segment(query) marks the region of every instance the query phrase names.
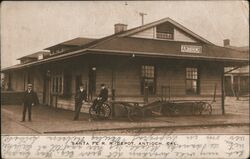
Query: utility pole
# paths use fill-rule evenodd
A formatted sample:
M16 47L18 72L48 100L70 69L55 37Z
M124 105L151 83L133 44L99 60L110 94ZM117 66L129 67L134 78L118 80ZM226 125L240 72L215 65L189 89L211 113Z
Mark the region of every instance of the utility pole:
M144 25L144 16L148 14L141 12L138 14L141 16L142 20L142 25Z

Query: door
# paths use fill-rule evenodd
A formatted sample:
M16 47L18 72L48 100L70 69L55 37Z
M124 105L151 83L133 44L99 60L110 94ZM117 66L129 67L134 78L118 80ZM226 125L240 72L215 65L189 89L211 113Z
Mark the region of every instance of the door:
M32 74L31 75L31 71L28 71L27 78L27 80L28 84L32 84L33 86L34 89L34 78Z
M78 89L79 91L80 84L82 83L82 79L81 75L77 75L75 79L75 91L76 93Z

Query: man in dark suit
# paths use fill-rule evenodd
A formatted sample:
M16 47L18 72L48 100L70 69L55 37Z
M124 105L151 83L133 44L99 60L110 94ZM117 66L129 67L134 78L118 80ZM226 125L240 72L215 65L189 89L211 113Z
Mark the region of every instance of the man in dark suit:
M84 88L83 84L80 84L79 89L76 93L75 98L75 115L73 120L77 120L79 119L79 115L83 102L85 102L87 99L87 94L85 89Z
M93 103L93 108L97 111L95 112L99 112L99 110L101 106L104 102L108 100L108 90L105 86L105 84L101 84L101 88L99 96L98 95L97 99L95 99Z
M25 120L26 112L28 108L28 118L30 122L31 120L31 110L32 106L39 104L39 101L37 95L32 89L32 84L28 84L28 89L24 92L23 103L23 115L22 122L26 121Z

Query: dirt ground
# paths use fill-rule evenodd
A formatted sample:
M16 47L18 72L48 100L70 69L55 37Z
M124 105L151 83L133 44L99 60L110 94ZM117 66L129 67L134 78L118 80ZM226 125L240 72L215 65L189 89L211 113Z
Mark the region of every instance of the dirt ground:
M249 98L240 98L240 100L235 100L237 98L227 97L225 101L225 109L226 115L224 116L219 115L215 116L199 117L168 117L148 118L143 121L135 122L131 122L124 120L118 121L120 120L98 121L88 122L89 114L81 114L81 120L76 122L72 120L74 112L65 110L53 110L49 108L39 107L34 108L34 113L33 118L35 119L31 122L20 123L21 118L22 106L1 106L1 113L1 132L4 134L37 134L42 133L49 130L53 131L58 130L74 130L74 129L78 130L72 133L89 134L89 133L110 134L130 134L132 135L139 132L142 133L177 133L181 134L184 133L211 134L209 133L218 134L224 133L231 134L249 134L249 125L246 123L249 123ZM202 124L206 125L207 121L211 121L212 125L214 119L215 125L211 126L188 126L188 124L192 125L193 121L195 123L199 122ZM118 127L123 126L124 128L128 127L128 129L121 129L117 130L114 128ZM108 127L112 128L109 130L101 130L102 128L106 128ZM158 124L160 126L157 128L153 127ZM138 129L137 126L141 126L146 125ZM226 122L228 124L219 125ZM230 124L230 122L235 123L239 124ZM240 123L244 121L244 125ZM93 130L89 131L90 127ZM189 123L185 125L182 123ZM181 126L177 124L182 124ZM144 128L148 126L148 128ZM83 130L85 131L78 131Z

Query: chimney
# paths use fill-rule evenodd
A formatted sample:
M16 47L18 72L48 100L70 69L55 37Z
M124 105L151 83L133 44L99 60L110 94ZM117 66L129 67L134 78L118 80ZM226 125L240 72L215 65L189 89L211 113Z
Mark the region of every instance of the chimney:
M230 40L229 39L225 39L223 41L224 45L225 46L223 47L230 46Z
M114 27L114 32L117 33L122 32L127 30L127 25L125 24L117 23L119 24L115 24Z

